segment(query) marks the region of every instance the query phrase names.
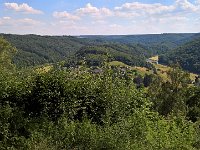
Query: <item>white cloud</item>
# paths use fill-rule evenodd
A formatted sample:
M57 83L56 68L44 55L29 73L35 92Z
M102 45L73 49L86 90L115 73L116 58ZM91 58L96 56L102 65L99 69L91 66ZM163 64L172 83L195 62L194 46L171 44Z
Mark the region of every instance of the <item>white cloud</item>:
M184 10L191 11L197 11L199 9L198 5L196 6L188 1L189 0L176 0L176 4L178 8L179 7Z
M200 5L200 0L196 0L195 3L199 5Z
M0 26L10 25L11 21L11 17L6 17L8 16L1 18L0 19Z
M49 24L51 25L47 28L45 28L49 31L44 31L48 33L46 34L62 35L79 35L81 33L86 33L86 30L88 30L88 27L81 25L83 26L78 25L76 22L64 20L61 20L57 22L53 22Z
M94 14L99 12L99 9L95 7L94 7L89 3L83 8L81 8L77 10L78 13L83 14Z
M70 34L131 34L154 33L173 32L199 32L200 30L199 22L200 14L200 0L197 0L192 2L189 0L174 0L174 3L167 5L160 3L156 3L150 4L139 2L125 3L120 6L112 8L100 7L96 7L89 3L85 5L85 7L73 10L69 12L67 11L56 11L52 13L52 16L57 19L52 18L45 23L47 24L42 23L42 21L35 20L28 18L19 19L15 19L8 17L4 17L0 18L0 32L10 31L15 30L18 34L18 32L43 34L55 34L59 35ZM27 9L14 9L12 5L12 9L16 11L20 11L25 13ZM21 7L21 4L16 6Z
M175 8L175 6L171 5L170 6L159 4L161 3L150 4L146 4L138 2L135 2L131 3L126 3L119 7L115 7L115 10L118 11L132 11L140 13L144 14L142 13L153 14L160 13L173 11Z
M42 23L42 22L28 18L16 19L9 17L2 17L4 18L0 18L0 25L3 26L11 26L15 27L20 26L32 26L41 25Z
M93 23L91 24L100 25L105 25L107 22L104 20L96 20L91 22Z
M42 22L28 18L25 18L17 20L18 22L19 23L26 26L31 26L38 25L42 24Z
M168 23L171 24L173 21L173 24L178 23L183 23L188 21L188 18L183 16L168 16L160 18L159 18L155 21L158 22L164 26L165 25Z
M192 13L196 12L200 10L200 0L196 0L196 2L192 3L187 0L175 0L175 1L173 4L169 5L164 5L160 3L158 3L148 4L139 2L125 3L122 5L114 8L115 12L116 15L119 16L123 17L123 16L128 18L132 17L141 16L155 16L155 15L159 16L167 14L176 15L176 13L180 14L181 12L184 16L185 15L184 13L192 12Z
M112 16L113 14L113 12L109 9L104 7L100 9L99 10L102 15L108 16Z
M115 14L115 16L125 18L133 18L141 16L142 15L136 12L126 12L120 11L116 11Z
M84 8L80 8L76 10L77 14L79 14L81 16L87 15L91 15L95 17L99 17L112 16L113 14L113 13L110 9L103 7L104 8L99 8L92 6L89 2Z
M10 17L3 17L4 20L10 20L12 18Z
M75 20L73 21L77 20L81 20L79 19L81 18L75 15L73 15L65 11L61 12L54 12L53 15L55 18L59 18L64 19Z
M21 12L29 14L42 14L43 12L39 10L37 10L28 5L29 4L24 3L20 4L14 3L6 3L3 5L5 5L7 9L9 9L13 10L17 12Z
M50 35L50 31L49 29L50 25L43 22L42 21L29 18L24 18L18 19L11 17L4 17L0 18L0 33L4 33L21 34L39 34L43 35L48 33L46 32L48 29L48 31Z
M110 25L109 26L109 27L114 28L121 28L123 26L116 24L112 24Z

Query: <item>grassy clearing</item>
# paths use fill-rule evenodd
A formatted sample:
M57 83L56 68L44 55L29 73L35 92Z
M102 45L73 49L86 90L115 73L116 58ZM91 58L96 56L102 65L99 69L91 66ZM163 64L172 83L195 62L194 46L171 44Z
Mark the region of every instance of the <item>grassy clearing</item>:
M154 65L157 70L158 75L160 75L163 79L167 80L167 72L171 69L173 69L171 67L159 64L154 64ZM195 79L198 75L193 73L190 73L190 79L194 81Z
M153 72L152 71L147 69L148 68L142 67L132 67L123 63L124 62L116 61L111 61L113 62L109 62L108 65L111 66L126 67L128 67L132 70L137 70L138 73L143 76L146 74L152 74Z
M146 74L153 74L153 71L148 69L149 68L141 67L132 67L127 65L122 62L118 61L111 61L113 62L109 62L108 65L113 66L128 67L132 70L137 70L140 75L144 76ZM153 64L157 70L158 75L164 79L165 80L167 80L168 79L167 74L167 72L171 69L172 69L171 67L159 64ZM194 81L196 76L198 76L197 74L191 73L190 74L191 81L192 80ZM153 60L159 59L158 58L158 56L154 56L154 57L149 58Z
M158 55L150 58L149 59L154 61L158 61L159 59Z
M149 68L141 67L133 67L134 70L137 70L140 75L144 76L146 74L153 74L153 71L148 69Z
M113 62L109 62L108 65L113 66L117 66L126 67L130 67L122 62L118 61L111 61Z
M171 67L159 64L154 64L154 66L157 70L158 75L164 79L165 80L169 79L168 78L167 75L167 72L171 69L173 69Z
M47 73L48 72L52 69L53 69L53 66L51 65L45 65L47 66L43 66L36 69L36 72L39 74Z
M196 80L194 79L199 75L192 73L190 73L190 77L192 80Z

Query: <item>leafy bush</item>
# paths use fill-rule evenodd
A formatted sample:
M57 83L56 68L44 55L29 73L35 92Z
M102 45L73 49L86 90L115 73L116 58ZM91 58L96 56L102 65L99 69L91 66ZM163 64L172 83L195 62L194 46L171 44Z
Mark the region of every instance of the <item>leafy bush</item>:
M194 149L198 142L198 136L195 124L188 121L178 116L177 117L165 118L152 109L152 104L145 93L145 88L137 89L133 82L122 77L118 77L111 69L104 69L101 74L93 74L88 72L84 69L78 69L62 71L54 70L47 73L35 74L23 74L19 72L16 74L9 74L9 72L5 72L1 74L0 83L1 87L0 94L0 128L0 149L42 149L46 150L63 149L78 149L82 150L86 149L95 150L99 150L103 149L110 150L127 150L138 149L143 150L148 149L152 150L159 149Z

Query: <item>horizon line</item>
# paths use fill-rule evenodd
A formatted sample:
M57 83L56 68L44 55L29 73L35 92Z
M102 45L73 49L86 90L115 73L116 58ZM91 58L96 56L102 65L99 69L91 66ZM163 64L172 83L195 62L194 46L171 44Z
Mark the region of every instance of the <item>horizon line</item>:
M58 34L59 35L54 34L50 35L52 34L37 34L31 33L25 34L9 33L0 33L0 35L4 35L2 34L9 35L29 35L44 36L71 36L76 37L80 36L78 37L83 36L125 36L140 35L155 35L170 34L200 34L200 32L167 32L163 33L145 33L129 34L83 34L77 35L79 34L75 35L76 34L72 35L68 34L69 35L65 34L66 35Z

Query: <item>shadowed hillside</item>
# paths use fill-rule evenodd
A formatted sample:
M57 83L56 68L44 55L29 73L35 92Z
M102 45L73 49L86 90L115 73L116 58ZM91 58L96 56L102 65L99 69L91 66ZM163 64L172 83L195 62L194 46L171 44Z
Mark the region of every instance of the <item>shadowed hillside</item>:
M160 63L168 64L169 65L171 63L179 63L183 69L187 70L191 72L198 73L199 75L200 71L200 38L193 41L183 45L164 55L161 55L160 59Z

